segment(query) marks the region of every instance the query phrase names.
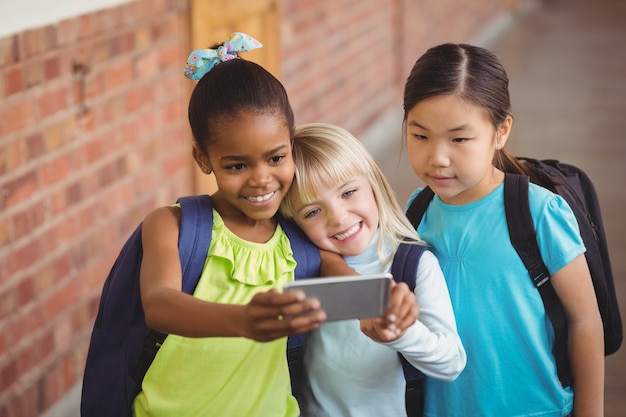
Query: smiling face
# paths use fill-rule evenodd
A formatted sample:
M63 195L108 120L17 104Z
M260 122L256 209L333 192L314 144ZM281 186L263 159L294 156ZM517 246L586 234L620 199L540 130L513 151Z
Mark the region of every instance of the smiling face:
M206 153L194 146L194 156L202 171L213 171L217 184L218 190L213 196L215 206L222 215L239 216L254 222L268 220L275 215L281 202L292 183L295 169L292 156L290 132L284 120L272 114L249 112L242 112L219 122L219 128L214 136L215 140L207 146Z
M359 254L367 248L375 234L379 224L379 214L375 198L371 187L367 179L363 176L357 176L333 188L331 187L319 194L314 200L307 204L303 204L299 198L294 197L294 220L307 235L315 245L322 249L338 253L345 256L354 256Z
M415 174L438 195L445 203L459 205L478 200L493 190L503 180L503 174L494 167L492 163L495 151L502 148L506 142L512 122L510 117L496 130L484 109L478 106L459 99L456 95L444 95L429 98L417 103L407 114L406 123L406 135L409 158Z

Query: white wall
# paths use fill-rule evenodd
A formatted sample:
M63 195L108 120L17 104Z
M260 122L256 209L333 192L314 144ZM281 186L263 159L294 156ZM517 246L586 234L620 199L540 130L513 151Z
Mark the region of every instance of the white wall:
M131 0L0 0L0 37L5 37L22 31L28 29L38 27L57 22L64 19L78 16L90 12L115 6Z

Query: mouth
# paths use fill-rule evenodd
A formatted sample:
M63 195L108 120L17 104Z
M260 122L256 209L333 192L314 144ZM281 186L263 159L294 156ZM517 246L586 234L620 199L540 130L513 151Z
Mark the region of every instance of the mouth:
M361 228L362 222L359 222L344 232L333 236L334 239L341 241L345 240L349 238L358 232Z
M269 200L276 194L276 190L272 192L259 196L255 196L243 197L247 200L253 203L261 203Z
M447 176L439 174L430 174L429 177L435 180L447 180L452 178L451 176Z
M453 176L435 175L429 175L429 181L431 185L436 186L446 186L452 182L454 178Z

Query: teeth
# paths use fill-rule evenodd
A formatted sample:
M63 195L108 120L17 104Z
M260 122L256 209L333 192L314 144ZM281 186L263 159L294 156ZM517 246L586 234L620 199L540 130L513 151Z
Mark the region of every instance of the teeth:
M246 197L247 200L254 202L262 202L267 200L271 198L275 193L276 192L272 192L261 196L256 196Z
M352 227L347 231L345 233L336 235L334 236L336 239L341 241L346 239L355 234L360 228L360 222Z

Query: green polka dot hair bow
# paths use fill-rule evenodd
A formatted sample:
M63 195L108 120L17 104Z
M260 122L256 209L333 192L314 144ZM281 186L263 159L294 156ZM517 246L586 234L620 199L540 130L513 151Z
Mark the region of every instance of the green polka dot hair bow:
M260 42L250 36L240 32L233 32L229 39L216 49L201 49L193 51L189 56L184 69L184 73L185 77L195 80L199 80L217 64L233 59L238 58L238 53L260 48L263 46Z

